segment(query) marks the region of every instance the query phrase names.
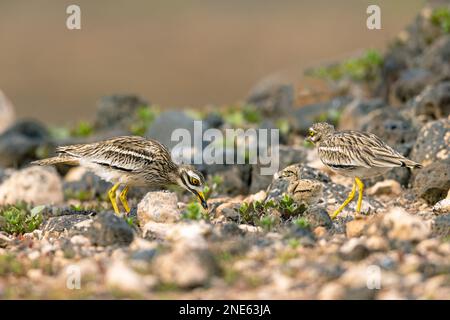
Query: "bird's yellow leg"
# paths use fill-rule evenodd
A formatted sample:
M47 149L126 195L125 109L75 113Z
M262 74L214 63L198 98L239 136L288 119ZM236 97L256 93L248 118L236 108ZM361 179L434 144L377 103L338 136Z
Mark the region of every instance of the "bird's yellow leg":
M120 200L127 213L131 212L127 201L127 195L129 188L130 187L126 186L125 187L120 194L119 197Z
M347 198L337 210L332 214L331 219L335 219L337 216L348 204L354 198L356 190L356 179L355 181L353 184L353 185L352 189Z
M358 187L358 192L359 192L357 204L356 208L356 212L359 213L360 213L362 202L364 186L363 182L358 178L356 176L355 181Z
M116 192L118 188L120 185L120 183L116 183L108 192L108 195L113 207L115 213L118 214L120 213L117 205L116 198Z

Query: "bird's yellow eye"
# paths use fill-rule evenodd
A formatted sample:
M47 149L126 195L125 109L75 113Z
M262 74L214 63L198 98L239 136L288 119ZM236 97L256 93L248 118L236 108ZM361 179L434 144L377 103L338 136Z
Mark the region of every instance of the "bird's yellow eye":
M309 132L309 136L313 136L314 135L314 131L310 130Z
M191 178L190 181L191 179L191 184L197 186L199 185L199 180L195 178Z

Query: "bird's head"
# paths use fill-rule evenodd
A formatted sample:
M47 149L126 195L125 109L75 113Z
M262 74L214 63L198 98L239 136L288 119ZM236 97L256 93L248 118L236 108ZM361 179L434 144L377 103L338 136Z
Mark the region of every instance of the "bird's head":
M208 209L207 203L203 191L205 181L204 177L201 172L191 166L185 165L181 165L178 170L178 176L177 183L182 187L192 193L200 200L201 204L204 209Z
M315 144L319 142L324 138L331 134L335 131L334 126L329 124L325 122L319 122L321 123L316 123L311 126L313 127L310 127L308 137L305 139Z

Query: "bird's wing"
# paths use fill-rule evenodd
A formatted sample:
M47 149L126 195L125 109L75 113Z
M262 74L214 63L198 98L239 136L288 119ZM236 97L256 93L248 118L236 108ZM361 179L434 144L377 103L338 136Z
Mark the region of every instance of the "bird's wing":
M359 166L368 168L375 167L393 167L404 166L407 159L387 145L374 134L352 131L343 131L337 133L325 142L327 142L323 148L330 153L327 160L332 165L338 165Z
M60 153L66 154L93 162L102 165L107 165L113 168L129 171L134 171L139 170L157 161L170 161L170 155L168 151L163 145L156 141L146 139L141 137L125 136L99 142L88 144L75 145L60 147L56 150Z

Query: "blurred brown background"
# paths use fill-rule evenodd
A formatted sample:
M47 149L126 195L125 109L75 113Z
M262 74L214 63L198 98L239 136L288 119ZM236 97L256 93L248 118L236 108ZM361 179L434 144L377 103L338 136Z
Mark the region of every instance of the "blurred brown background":
M72 1L50 0L29 1L21 0L1 0L0 5L0 87L13 102L19 117L33 117L48 123L66 124L79 119L91 119L96 101L100 96L115 93L137 93L162 107L201 107L207 104L221 105L234 102L245 97L251 86L264 77L275 74L297 81L304 67L344 58L366 48L383 49L413 18L424 4L424 0L369 1L357 0L335 1L223 0L196 1L192 0L148 1L142 0L120 1L100 1L84 0ZM379 4L382 11L382 31L371 31L366 28L366 9L369 4ZM82 12L82 29L77 31L66 30L66 7L71 4L80 4Z

